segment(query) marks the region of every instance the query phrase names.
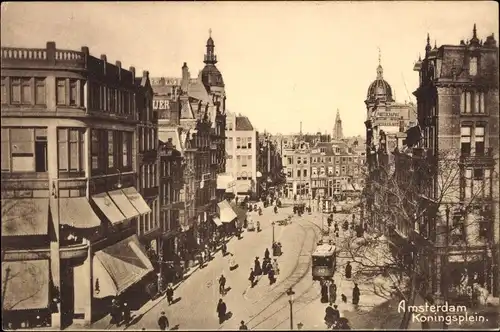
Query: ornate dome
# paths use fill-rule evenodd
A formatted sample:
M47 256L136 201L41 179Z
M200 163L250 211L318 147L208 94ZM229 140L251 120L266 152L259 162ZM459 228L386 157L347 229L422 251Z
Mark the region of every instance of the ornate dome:
M208 64L203 68L202 73L202 80L203 84L207 86L211 86L224 87L224 83L223 80L222 75L215 65L211 64Z
M393 100L392 89L389 83L383 79L383 69L380 64L377 68L377 76L376 80L371 83L368 89L367 94L367 101L371 101L374 102L377 98L381 101L391 102L395 100Z

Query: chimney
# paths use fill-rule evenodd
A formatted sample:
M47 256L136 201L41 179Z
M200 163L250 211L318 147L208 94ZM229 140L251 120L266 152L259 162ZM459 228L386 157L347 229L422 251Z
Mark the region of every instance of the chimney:
M56 43L52 41L48 41L46 44L47 54L47 59L54 62L52 63L55 64L56 50Z
M132 74L132 77L135 78L135 67L131 66L130 68L129 66L129 70Z
M121 63L120 61L116 61L115 65L118 67L118 75L120 81L121 79Z
M107 58L105 54L102 54L100 57L100 58L103 62L103 74L106 75L106 68L107 62Z
M81 48L81 52L85 54L87 57L89 54L89 48L86 46L82 46Z
M148 78L149 76L149 71L145 71L144 69L143 74L143 78Z

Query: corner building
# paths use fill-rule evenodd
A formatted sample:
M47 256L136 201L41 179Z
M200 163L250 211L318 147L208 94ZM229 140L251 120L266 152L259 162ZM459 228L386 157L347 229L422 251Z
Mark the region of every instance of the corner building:
M142 92L136 84L135 69L124 70L120 62L108 63L104 54L99 58L91 56L87 47L74 51L57 49L55 43L49 41L44 49L20 48L2 48L1 108L2 122L1 132L2 156L2 260L3 324L14 327L34 327L38 325L49 325L57 329L76 322L89 323L96 312L106 311L106 299L122 296L152 277L153 267L136 234L137 222L141 216L151 214L152 210L137 189L136 131L139 117L137 103Z

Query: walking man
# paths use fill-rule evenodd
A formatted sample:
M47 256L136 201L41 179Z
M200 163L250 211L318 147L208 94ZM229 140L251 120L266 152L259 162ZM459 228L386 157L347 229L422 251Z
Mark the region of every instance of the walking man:
M331 305L336 302L336 295L337 287L334 281L332 281L329 286L329 295L330 305Z
M352 274L352 265L351 267L350 262L347 262L347 264L345 268L345 277L348 279L350 279Z
M240 322L240 325L239 330L248 330L248 328L245 324L243 320Z
M222 276L219 279L219 291L221 295L225 295L225 289L226 277L225 279L224 275L220 275Z
M224 299L219 299L219 303L218 303L216 311L217 311L219 320L219 324L222 324L224 321L226 316L226 312L227 308L225 302L222 300Z
M161 315L158 320L158 325L161 331L165 331L169 326L169 322L165 314L165 312L161 312Z
M352 302L354 305L358 305L360 297L360 291L358 287L357 283L354 283L354 287L352 293Z

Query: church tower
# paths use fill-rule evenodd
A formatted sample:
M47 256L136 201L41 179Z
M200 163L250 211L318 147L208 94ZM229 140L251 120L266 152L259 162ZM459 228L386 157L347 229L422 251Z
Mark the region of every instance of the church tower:
M342 119L341 121L339 110L337 109L336 117L334 126L332 139L335 140L339 140L343 139L343 134L342 123Z

